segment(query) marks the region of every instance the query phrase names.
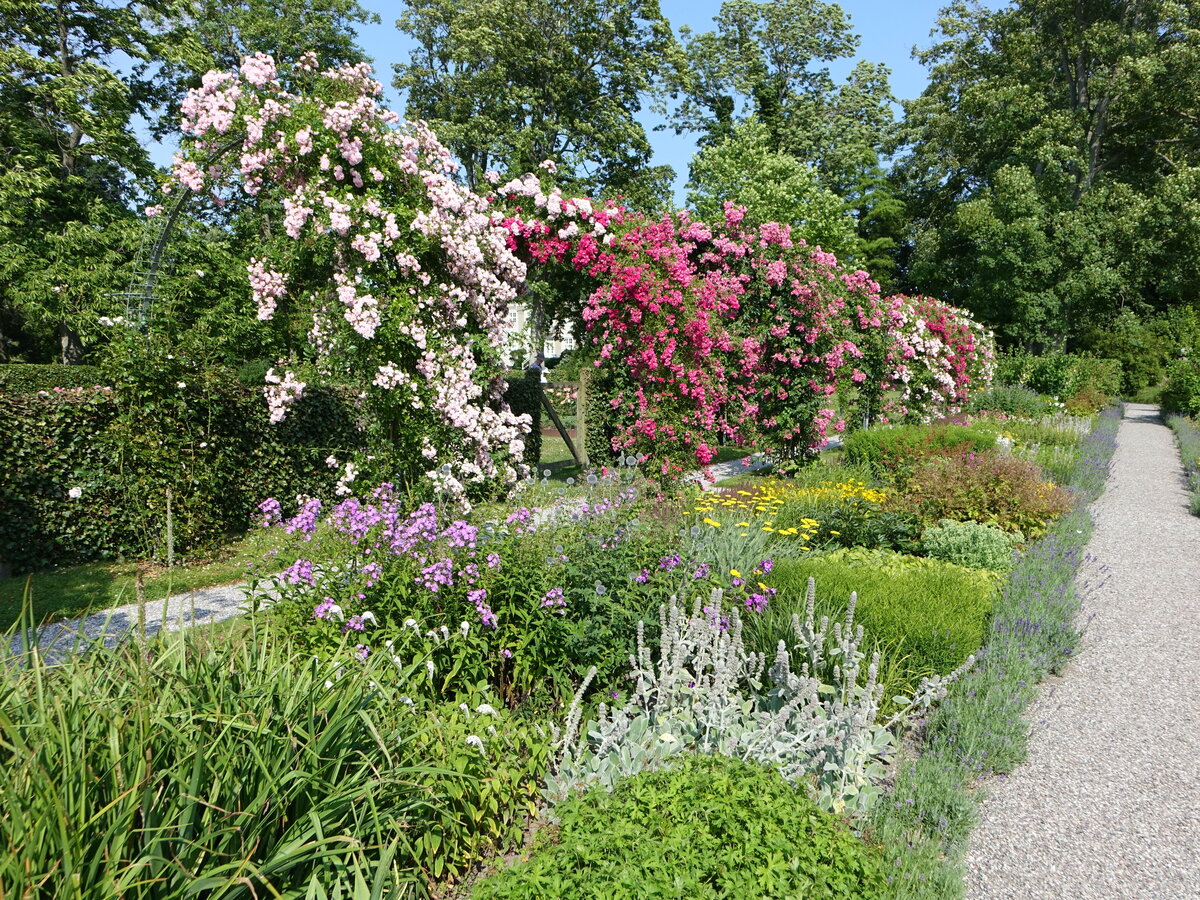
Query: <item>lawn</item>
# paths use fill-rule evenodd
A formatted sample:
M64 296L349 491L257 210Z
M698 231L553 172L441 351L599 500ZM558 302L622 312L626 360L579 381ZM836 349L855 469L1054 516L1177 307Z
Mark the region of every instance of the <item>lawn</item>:
M147 602L160 601L170 595L205 588L237 583L243 580L252 566L262 567L269 559L272 570L290 565L301 552L303 541L278 529L255 531L206 555L169 568L150 562L99 562L18 576L0 580L0 629L8 629L20 620L27 592L33 620L39 624L82 615L137 601L136 581L141 573L144 597Z

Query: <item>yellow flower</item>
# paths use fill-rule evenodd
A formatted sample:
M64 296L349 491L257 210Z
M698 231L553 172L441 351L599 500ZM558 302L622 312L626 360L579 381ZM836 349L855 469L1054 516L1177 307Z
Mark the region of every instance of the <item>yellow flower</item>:
M768 526L763 526L761 530L768 533L774 533L775 529Z
M751 526L749 522L742 521L744 522L739 522L735 524L739 527L747 528Z
M834 530L830 530L830 532L829 532L831 535L840 536L841 532Z
M709 517L707 517L702 520L704 524L706 524L712 527L721 527L722 523Z
M735 569L731 569L730 572L731 575L736 578L741 578L741 572Z

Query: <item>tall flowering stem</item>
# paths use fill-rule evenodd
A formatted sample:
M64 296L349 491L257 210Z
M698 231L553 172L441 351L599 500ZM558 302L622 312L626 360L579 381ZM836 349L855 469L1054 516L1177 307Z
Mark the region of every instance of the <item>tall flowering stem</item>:
M247 58L237 72L209 72L183 102L185 146L175 158L169 190L219 194L232 188L269 198L283 207L276 225L289 240L264 247L250 262L248 276L258 319L268 321L285 310L311 319L309 367L320 375L357 385L372 446L355 470L372 460L411 480L426 478L441 495L462 499L493 484L517 481L528 418L516 417L499 401L505 386L505 315L527 274L487 201L454 181L457 166L424 122L401 124L399 116L379 104L382 87L365 64L320 71L312 54L301 62L305 85L291 93L277 80L273 59L261 54ZM274 372L265 390L274 420L280 419L305 386L291 372ZM213 153L233 139L234 150L212 164Z

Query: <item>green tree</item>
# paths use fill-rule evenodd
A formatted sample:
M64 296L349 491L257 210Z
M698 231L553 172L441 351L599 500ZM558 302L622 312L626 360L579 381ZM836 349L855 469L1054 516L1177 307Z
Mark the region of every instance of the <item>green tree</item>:
M644 129L635 117L645 101L661 96L665 75L682 61L670 29L655 0L409 0L396 26L418 42L408 64L396 63L395 86L407 92L407 117L427 120L463 165L468 186L479 190L489 169L508 177L534 170L545 159L558 164L560 185L599 197L622 195L628 205L646 210L666 204L673 173L668 166L650 166L651 148Z
M321 67L333 67L368 59L356 40L356 25L380 22L379 16L363 7L357 0L189 0L185 9L172 25L172 42L177 49L173 58L165 60L160 85L163 112L156 126L159 136L174 133L179 121L178 107L187 89L198 86L204 73L210 70L227 71L237 68L245 56L263 52L273 57L282 82L290 89L295 86L292 75L296 62L307 52L315 53Z
M690 167L688 203L700 218L713 221L722 215L723 204L728 201L746 207L751 220L757 222L777 221L793 225L796 235L841 257L854 254L858 246L854 222L841 199L818 184L814 170L791 155L772 150L769 130L755 118L734 126L731 136L720 142L706 146L697 154Z
M163 53L161 26L176 11L172 0L108 4L92 0L0 0L0 243L0 320L17 329L14 334L0 334L0 359L14 349L33 360L58 354L63 361L75 361L81 353L80 329L88 327L101 297L122 286L122 267L133 215L128 205L149 183L154 169L132 126L136 116L148 114L154 88L146 69Z
M1200 106L1199 4L1164 0L1023 0L997 11L959 1L941 10L938 42L918 56L930 69L931 83L921 97L906 105L904 140L908 153L896 170L913 223L909 282L974 310L996 328L1005 341L1033 348L1077 345L1084 330L1127 310L1142 315L1193 299L1200 274L1200 225L1194 200L1200 177Z
M893 139L892 99L886 66L860 61L842 84L834 81L826 63L852 56L859 42L842 7L819 0L763 0L726 0L715 20L716 30L695 35L684 31L688 67L677 87L682 99L672 119L676 132L697 131L702 151L732 139L740 123L755 119L765 130L767 151L789 157L816 174L816 185L840 198L853 219L859 239L842 249L857 263L887 276L894 267L890 254L901 232L902 212L880 164L881 154ZM692 182L701 183L693 171Z

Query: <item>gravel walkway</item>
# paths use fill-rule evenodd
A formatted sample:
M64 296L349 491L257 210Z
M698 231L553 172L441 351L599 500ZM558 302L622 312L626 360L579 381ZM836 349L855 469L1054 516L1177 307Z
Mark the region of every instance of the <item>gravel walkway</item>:
M967 856L967 895L970 900L1192 900L1200 899L1200 518L1189 515L1182 472L1171 432L1161 423L1157 407L1128 403L1107 490L1094 507L1096 526L1088 551L1107 566L1109 579L1087 605L1092 618L1077 657L1037 704L1028 760L1009 778L993 782Z
M78 646L113 646L128 633L138 631L142 625L147 636L155 634L162 630L173 631L186 626L218 622L249 611L245 585L238 584L198 590L170 597L167 601L146 602L143 612L136 602L78 619L66 620L38 628L38 645L46 659L53 661ZM24 636L19 634L12 640L10 650L15 653L22 650Z

